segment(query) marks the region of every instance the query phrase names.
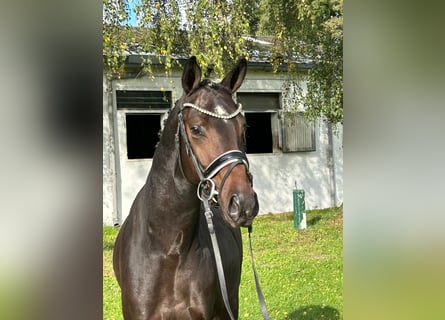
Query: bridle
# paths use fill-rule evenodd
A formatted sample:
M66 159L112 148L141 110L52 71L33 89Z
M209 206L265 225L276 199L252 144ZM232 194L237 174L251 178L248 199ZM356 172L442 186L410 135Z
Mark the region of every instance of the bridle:
M237 108L233 113L229 114L224 110L220 110L218 113L209 111L194 104L186 102L179 106L178 119L178 129L177 136L180 134L185 145L187 155L191 158L197 174L200 180L197 189L197 195L199 199L203 203L205 211L204 213L211 238L217 270L218 278L224 303L231 320L235 320L230 307L223 267L219 248L212 219L213 213L210 207L209 201L217 202L216 196L221 192L227 178L235 167L240 164L245 166L247 175L252 185L253 183L252 175L249 171L249 163L245 153L240 150L230 150L221 154L217 157L204 169L194 153L192 148L186 131L182 111L186 108L191 108L209 116L219 119L228 120L233 118L242 112L242 105L238 103ZM269 320L264 297L262 293L254 263L251 241L251 236L252 226L248 227L249 233L249 248L257 293L264 320ZM221 181L218 192L213 179L221 170L230 165Z
M178 130L180 131L186 150L187 155L191 158L197 174L200 180L197 190L197 196L202 201L205 199L217 202L216 197L222 190L224 183L231 172L237 165L241 164L245 166L247 176L252 184L252 176L249 171L249 163L245 153L240 150L230 150L221 154L217 157L204 169L192 149L191 144L186 131L182 112L186 108L192 108L202 113L215 118L227 120L236 117L242 111L242 105L238 104L237 110L230 114L225 114L212 112L190 103L185 103L180 106L180 109L178 115ZM222 180L218 191L213 179L223 168L231 165Z

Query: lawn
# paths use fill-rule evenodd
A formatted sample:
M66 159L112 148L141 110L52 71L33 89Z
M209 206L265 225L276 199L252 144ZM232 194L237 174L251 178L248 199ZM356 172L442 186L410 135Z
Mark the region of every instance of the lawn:
M307 211L307 230L294 229L292 213L262 215L257 217L253 225L252 241L256 267L271 319L278 320L294 320L298 319L321 320L343 319L343 298L342 294L343 270L343 252L342 243L343 217L341 207L321 210L313 210ZM103 288L104 320L121 320L120 291L112 270L112 252L114 240L117 234L118 228L104 226L103 231L103 267L104 271ZM262 319L260 308L258 303L247 245L247 229L242 229L244 249L244 258L240 292L240 304L239 319Z

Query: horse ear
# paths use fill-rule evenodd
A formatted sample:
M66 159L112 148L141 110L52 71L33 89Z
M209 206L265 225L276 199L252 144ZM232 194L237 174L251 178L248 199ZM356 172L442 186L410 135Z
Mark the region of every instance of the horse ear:
M221 82L221 84L229 88L231 91L233 93L238 90L242 83L245 77L247 69L247 61L245 58L241 58L243 59L240 59L236 66L227 74Z
M187 94L198 85L201 79L201 70L198 64L197 65L196 57L192 56L187 62L184 68L182 76L182 86L184 90L185 93Z

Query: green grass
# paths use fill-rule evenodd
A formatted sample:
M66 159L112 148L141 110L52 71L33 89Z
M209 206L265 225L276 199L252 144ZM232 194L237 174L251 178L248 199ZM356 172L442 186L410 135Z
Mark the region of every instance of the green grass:
M343 298L342 294L343 270L342 238L343 220L341 208L307 211L307 220L308 228L304 230L295 229L293 225L293 217L291 212L275 215L270 214L257 217L254 222L252 237L253 251L257 270L271 319L278 320L292 320L301 319L318 320L325 319L330 320L343 319ZM112 248L118 230L113 227L104 227L103 231L104 295L104 319L115 320L121 319L120 292L112 270ZM247 229L242 229L244 249L244 258L240 292L240 304L239 319L262 319L256 292L247 243Z

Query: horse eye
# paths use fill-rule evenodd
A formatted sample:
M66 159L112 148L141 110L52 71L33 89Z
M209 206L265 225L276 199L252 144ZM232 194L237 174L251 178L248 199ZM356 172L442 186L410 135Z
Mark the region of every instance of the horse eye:
M203 131L201 126L197 125L190 127L190 130L192 134L197 136L202 135L203 135Z

